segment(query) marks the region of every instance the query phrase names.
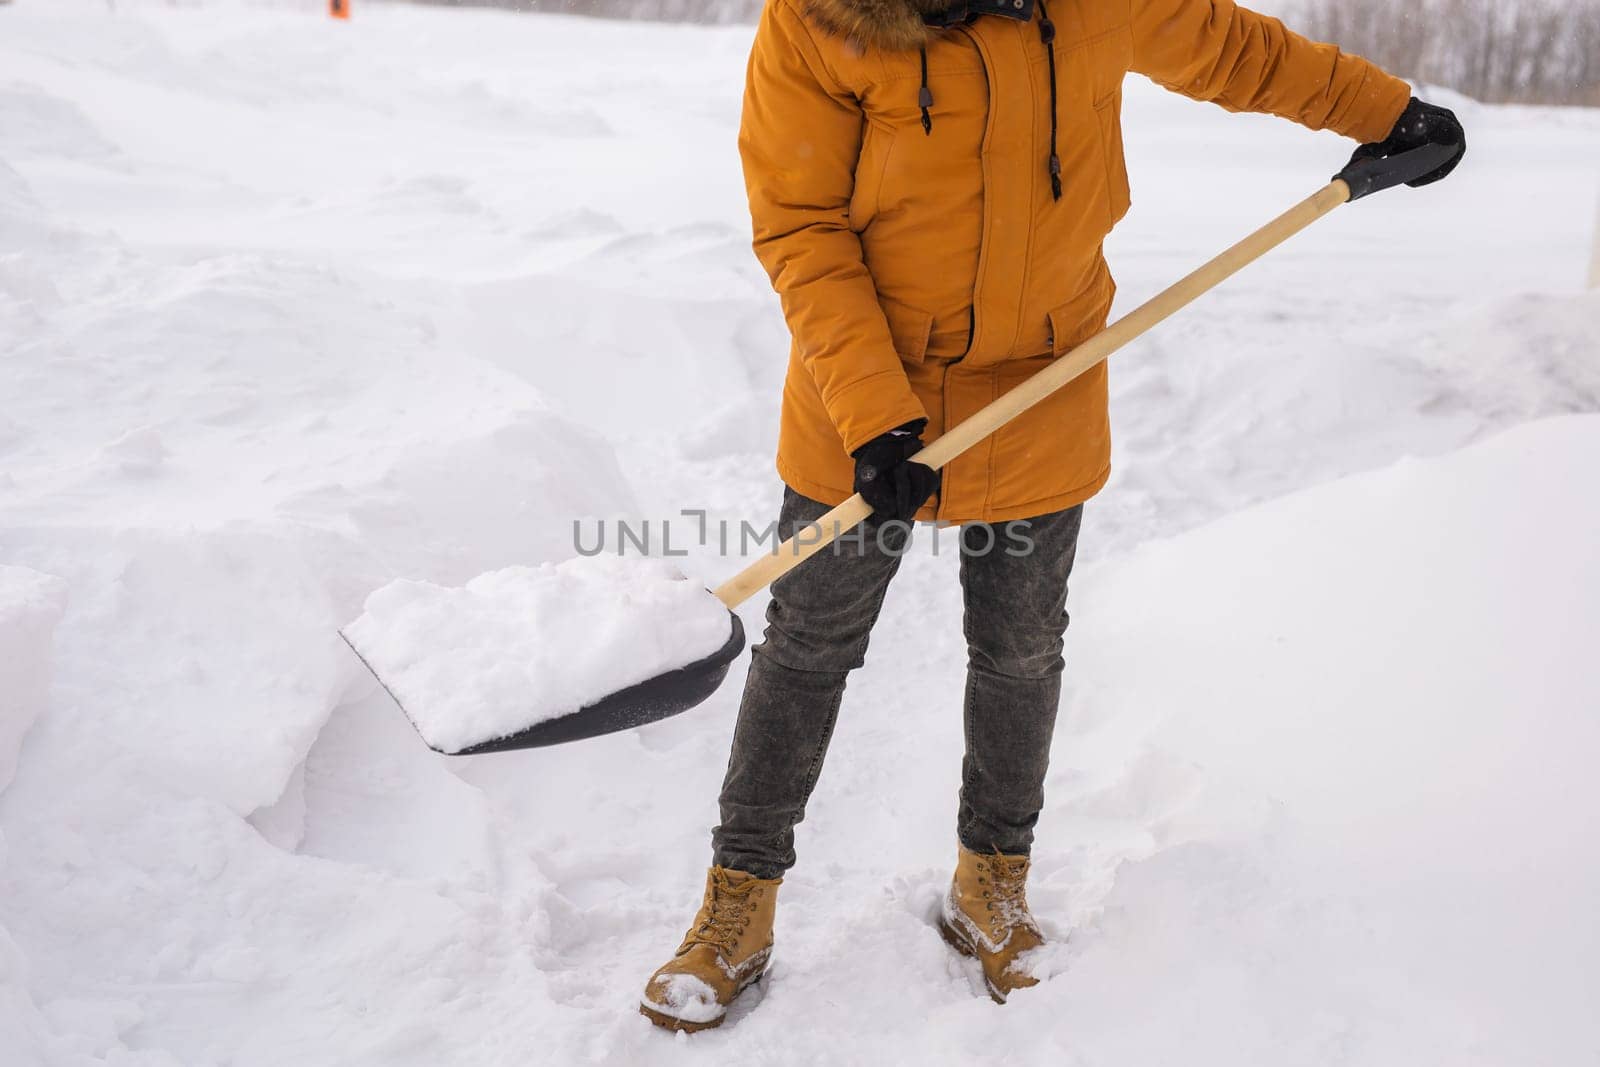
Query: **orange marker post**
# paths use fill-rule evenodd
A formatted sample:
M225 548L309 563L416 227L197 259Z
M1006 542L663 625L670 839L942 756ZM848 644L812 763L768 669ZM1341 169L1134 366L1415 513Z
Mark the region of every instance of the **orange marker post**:
M329 0L329 13L332 18L344 20L348 20L350 16L349 8L350 0Z

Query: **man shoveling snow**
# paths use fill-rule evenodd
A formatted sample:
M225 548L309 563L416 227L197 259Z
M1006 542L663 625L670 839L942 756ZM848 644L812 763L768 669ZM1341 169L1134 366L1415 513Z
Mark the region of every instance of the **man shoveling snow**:
M943 909L942 933L956 950L977 960L994 1000L1033 983L1024 957L1044 942L1024 892L1060 690L1066 598L1084 502L1105 483L1110 468L1105 368L1088 371L938 471L909 461L921 448L1103 329L1114 292L1100 243L1130 205L1120 134L1120 84L1133 69L1182 94L1237 110L1271 113L1367 142L1376 156L1437 144L1460 147L1414 186L1444 178L1465 150L1460 126L1449 112L1412 99L1404 81L1225 0L1059 0L944 6L931 0L768 0L751 54L740 141L758 254L781 296L792 339L777 466L787 487L779 524L791 536L857 492L874 508L865 537L845 540L774 582L764 641L756 647L736 727L702 905L677 951L647 982L640 1010L660 1026L689 1031L720 1025L733 998L763 975L770 958L777 891L794 858L793 839L829 743L849 671L858 666L913 520L963 524L961 569L969 659L957 865Z

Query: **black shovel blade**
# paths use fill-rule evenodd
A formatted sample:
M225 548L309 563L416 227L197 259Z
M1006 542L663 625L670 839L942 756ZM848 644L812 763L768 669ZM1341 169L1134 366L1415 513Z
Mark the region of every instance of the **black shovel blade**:
M471 755L550 746L631 729L680 714L704 702L719 688L731 664L745 648L745 634L740 618L730 611L731 633L727 642L713 654L693 663L630 686L565 715L538 723L520 731L454 752L433 749L446 755ZM352 644L353 650L415 726L411 713Z

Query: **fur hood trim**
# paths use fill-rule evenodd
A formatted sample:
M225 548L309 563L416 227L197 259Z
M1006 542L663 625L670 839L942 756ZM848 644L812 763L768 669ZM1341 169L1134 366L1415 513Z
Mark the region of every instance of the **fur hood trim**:
M802 0L801 9L805 16L826 33L843 38L858 47L898 51L916 50L928 41L930 30L923 20L924 14L934 14L949 7L951 0Z

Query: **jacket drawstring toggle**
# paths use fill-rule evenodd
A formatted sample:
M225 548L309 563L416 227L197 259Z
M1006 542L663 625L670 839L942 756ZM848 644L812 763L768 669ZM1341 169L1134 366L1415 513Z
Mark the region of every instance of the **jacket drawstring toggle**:
M1047 50L1050 87L1050 129L1049 152L1047 163L1053 199L1059 201L1062 195L1061 164L1057 149L1058 106L1057 71L1054 45L1055 29L1053 22L1049 19L1044 0L1039 0L1041 38Z
M926 46L919 47L921 70L921 81L918 98L921 117L921 123L926 135L931 135L932 123L930 110L934 101L928 81L927 52Z

